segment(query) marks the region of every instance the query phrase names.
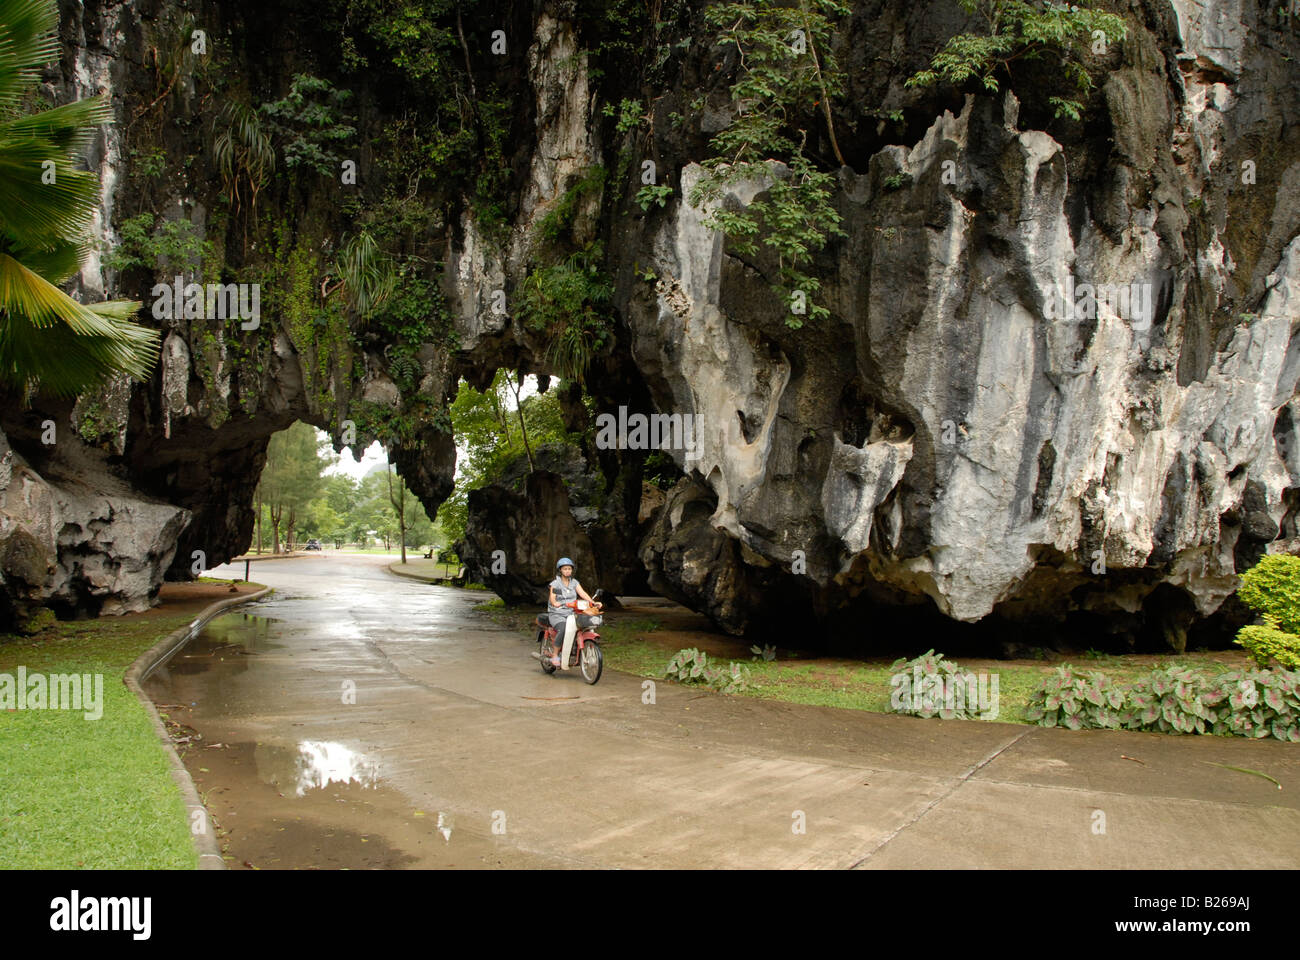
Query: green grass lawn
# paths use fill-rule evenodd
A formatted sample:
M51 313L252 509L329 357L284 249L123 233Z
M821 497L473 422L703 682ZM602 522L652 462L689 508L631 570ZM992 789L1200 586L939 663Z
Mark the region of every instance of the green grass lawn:
M188 830L183 799L171 776L168 757L143 706L122 682L126 669L142 652L195 617L194 608L171 614L56 623L38 637L0 636L0 672L14 675L21 664L30 674L103 674L103 714L99 720L87 720L80 710L0 710L0 868L194 868L198 860Z
M890 713L892 660L848 660L836 657L785 659L778 650L778 659L771 661L731 658L746 665L751 671L751 689L739 695L797 703ZM998 715L995 722L1027 723L1024 711L1034 690L1057 666L1069 662L1079 671L1098 670L1118 682L1130 681L1157 668L1183 664L1212 673L1245 667L1248 659L1242 650L1195 652L1180 656L1110 656L1092 651L1054 662L976 661L974 666L957 659L962 668L998 675ZM702 634L683 643L668 643L655 635L660 627L655 620L630 618L613 611L600 629L605 666L633 675L663 679L668 660L682 646L696 646L708 651L710 640L733 640L713 634ZM526 630L534 614L521 608L507 608L499 601L475 607L510 629ZM726 657L716 660L722 667L731 662Z
M408 562L404 565L399 562L390 565L390 569L422 576L448 579L455 576L459 570L459 565L441 563L437 561L423 558L417 554L413 556L408 553Z

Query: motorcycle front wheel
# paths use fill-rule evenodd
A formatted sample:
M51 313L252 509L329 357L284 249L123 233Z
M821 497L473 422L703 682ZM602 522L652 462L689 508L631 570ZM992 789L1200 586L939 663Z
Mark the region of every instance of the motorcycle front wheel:
M580 667L584 680L589 684L597 683L603 671L603 657L598 643L592 640L587 640L580 654Z

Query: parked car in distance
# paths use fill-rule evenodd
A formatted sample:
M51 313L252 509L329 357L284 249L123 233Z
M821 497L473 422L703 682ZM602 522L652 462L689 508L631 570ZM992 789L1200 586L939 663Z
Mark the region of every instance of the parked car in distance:
M306 550L321 550L322 548L320 541L313 538L307 542L304 548Z

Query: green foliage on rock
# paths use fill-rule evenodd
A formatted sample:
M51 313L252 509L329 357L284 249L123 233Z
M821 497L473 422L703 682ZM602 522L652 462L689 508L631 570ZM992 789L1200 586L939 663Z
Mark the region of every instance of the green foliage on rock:
M346 122L343 109L352 91L338 89L328 80L307 74L296 74L292 79L289 94L283 99L262 104L259 110L267 119L268 125L282 145L286 167L290 170L306 168L325 176L338 175L343 157L338 148L356 134L355 127Z
M837 160L843 164L834 130L831 101L843 91L844 77L830 49L833 18L848 15L848 7L834 0L804 0L795 6L767 0L746 3L721 3L705 11L706 22L718 29L717 44L735 48L740 58L739 76L730 89L736 116L710 143L714 155L702 163L708 173L697 182L688 199L693 206L720 199L728 186L749 181L769 184L766 195L739 211L716 206L705 223L726 235L740 254L757 257L761 245L777 255L777 278L772 285L783 301L790 301L795 290L802 293L808 317L825 317L830 311L812 300L822 284L806 270L813 256L834 235L844 236L833 202L835 177L818 169L807 153L808 130L818 108ZM785 321L792 328L803 326L802 314L790 310Z
M101 261L106 268L119 271L137 267L165 274L175 271L195 272L214 259L216 252L211 242L205 239L196 225L187 219L160 219L148 211L122 221L119 230L119 241L114 245L105 244Z
M930 69L918 72L905 83L907 87L928 87L943 82L959 87L974 79L985 91L996 92L1000 87L999 74L1008 81L1013 62L1055 58L1061 74L1079 96L1087 97L1094 85L1084 61L1092 48L1122 40L1128 35L1124 18L1071 3L1033 3L1022 0L958 0L963 9L981 21L984 32L955 35L932 60ZM1082 101L1055 96L1048 98L1058 117L1067 116L1078 121L1083 113Z
M213 154L220 170L226 195L234 209L238 209L242 203L241 190L243 186L254 211L258 194L275 170L276 157L271 137L256 110L241 101L231 99L224 104L214 123Z
M526 327L547 335L546 358L558 375L567 379L581 380L594 356L605 346L611 335L611 325L606 312L613 293L613 285L599 265L601 248L598 242L582 250L574 252L562 261L538 267L530 272L523 284L519 311Z
M554 206L539 220L536 228L539 239L550 244L560 243L568 237L581 203L591 197L599 195L605 183L607 172L603 166L595 165L586 169L576 181L566 189Z
M361 317L367 317L388 299L397 285L397 278L391 258L384 255L378 243L370 232L364 229L345 240L340 249L335 268L342 285L339 290L352 310Z

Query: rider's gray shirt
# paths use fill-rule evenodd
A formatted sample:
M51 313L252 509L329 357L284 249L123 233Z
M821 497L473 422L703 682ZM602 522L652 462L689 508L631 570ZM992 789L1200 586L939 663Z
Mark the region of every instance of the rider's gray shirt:
M575 612L570 608L562 605L578 598L577 589L580 585L576 578L571 578L568 588L563 585L562 578L558 577L549 585L561 606L552 606L548 604L548 613L553 619L557 617L564 618Z

